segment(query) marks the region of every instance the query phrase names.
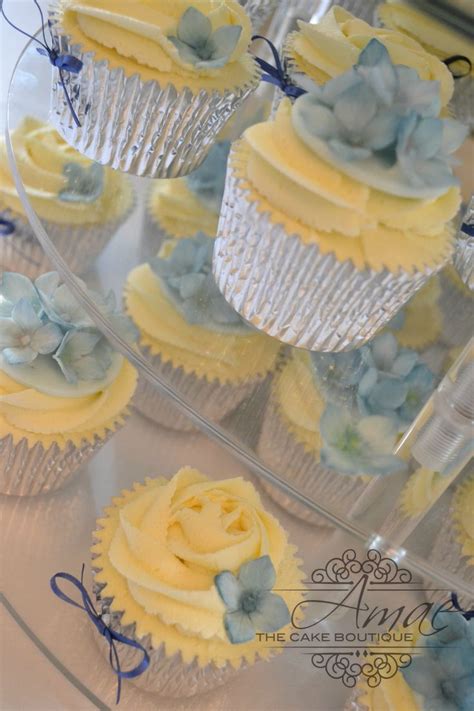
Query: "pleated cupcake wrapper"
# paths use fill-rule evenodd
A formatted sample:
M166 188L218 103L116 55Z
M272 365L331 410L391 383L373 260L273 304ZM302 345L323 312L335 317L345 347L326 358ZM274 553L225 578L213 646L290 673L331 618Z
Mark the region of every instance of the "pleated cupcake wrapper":
M130 680L133 684L146 691L153 692L165 697L180 698L189 697L209 691L224 684L246 667L245 663L237 670L230 663L218 668L213 662L201 667L196 659L189 663L184 662L180 652L168 657L163 643L157 648L153 647L150 634L144 638L137 638L135 625L122 625L121 620L124 612L111 611L114 597L102 597L101 593L105 584L94 583L94 591L98 609L107 625L116 632L140 643L150 655L150 665L144 673ZM125 670L133 668L140 663L144 653L125 645L119 645L120 667ZM102 635L94 635L105 657L109 658L109 646ZM98 568L93 568L96 573Z
M95 438L93 442L85 442L79 447L68 441L63 449L55 443L46 448L39 442L31 447L25 437L16 444L10 434L0 439L0 493L15 496L33 496L47 493L60 489L70 481L79 469L87 463L112 435L113 431L109 431L104 439Z
M62 225L42 219L42 223L50 239L71 270L76 274L81 274L87 271L101 253L109 241L126 218L125 214L119 219L100 225ZM17 271L31 278L35 278L41 274L49 271L54 268L47 256L25 217L7 210L1 213L15 223L15 232L5 237L0 236L0 265L2 269L10 271Z
M363 496L367 485L357 477L342 475L326 468L318 462L315 455L307 451L304 446L296 440L279 413L278 405L273 395L269 401L265 414L260 438L257 449L257 454L262 461L301 493L318 503L341 514L347 515L359 498ZM332 526L326 519L290 497L275 485L264 479L258 479L259 483L272 499L288 512L305 521L321 526ZM363 506L368 507L371 501L367 500Z
M259 84L258 71L246 86L223 92L201 90L195 94L187 87L180 90L171 84L163 86L157 81L142 81L137 73L130 77L120 68L111 68L106 60L96 61L94 52L82 52L80 44L74 44L62 33L57 9L53 9L50 13L55 48L62 54L72 55L83 62L83 69L77 74L64 72L64 79L81 127L75 124L59 79L59 72L54 68L50 116L51 122L67 142L81 153L97 162L134 175L156 178L173 178L189 174L201 164L215 141L218 133L241 103Z
M437 269L428 269L410 274L401 270L394 274L386 270L379 272L369 269L359 270L349 261L338 261L333 253L323 255L316 244L307 245L295 234L289 235L281 224L272 224L268 213L259 212L257 203L245 199L249 192L232 169L227 172L226 186L213 259L213 269L217 284L228 302L242 317L267 334L291 345L311 350L337 352L359 347L372 338L378 330L384 326Z
M460 231L456 243L453 261L454 261L454 265L463 283L474 293L474 237Z
M447 516L443 517L440 530L432 546L431 552L427 561L436 569L446 570L464 580L472 586L473 594L469 598L462 594L458 596L460 606L466 610L474 609L474 565L468 563L469 557L462 554L462 546L458 540L459 534L459 528L455 518L456 513L455 507L451 505ZM427 591L426 596L430 602L442 603L450 599L450 591ZM435 582L431 580L425 580L426 588L437 587Z
M155 371L178 393L192 405L194 410L198 412L205 418L213 422L219 422L234 411L264 380L265 376L257 376L247 381L234 384L228 383L221 383L216 380L209 381L194 374L188 374L180 367L176 368L169 362L164 363L159 355L150 355L150 351L145 351L146 356L151 362ZM180 431L195 431L197 428L185 414L181 413L178 406L166 396L159 393L155 386L141 377L134 400L134 404L137 410L150 419L163 426Z
M465 77L454 80L454 92L449 106L457 120L469 126L472 132L474 125L474 78L470 75Z
M254 32L260 29L270 17L271 13L278 7L278 0L239 0L240 3L244 8L251 21Z
M440 339L446 345L452 347L457 347L466 345L472 333L474 318L474 293L466 293L459 288L448 275L444 273L440 275L441 295L439 302L442 313L443 321L443 326Z
M147 196L145 216L139 247L139 261L144 262L156 256L163 242L168 239L175 239L174 235L168 233L153 216L150 209L150 200L153 189L153 184L149 190Z

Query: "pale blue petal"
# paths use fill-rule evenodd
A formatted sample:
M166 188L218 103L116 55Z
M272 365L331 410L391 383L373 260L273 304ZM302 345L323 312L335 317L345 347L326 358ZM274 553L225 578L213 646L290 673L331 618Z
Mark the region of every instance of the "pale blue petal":
M385 46L377 39L373 38L368 43L359 56L357 66L376 67L381 63L386 64L391 62L390 56Z
M273 593L266 593L262 598L259 610L251 614L251 618L257 632L268 632L276 632L290 623L290 614L286 603L282 597Z
M468 127L460 123L460 122L449 119L445 119L443 122L442 143L442 150L445 155L448 155L458 150L466 138L469 132Z
M41 354L48 354L54 352L58 348L61 343L63 336L62 330L55 324L50 322L38 329L32 338L31 343L32 348Z
M419 360L419 356L415 351L411 351L407 349L397 355L392 365L391 372L396 375L404 377L409 375Z
M265 590L272 590L276 580L276 575L274 567L270 557L266 555L256 559L249 561L241 566L238 575L239 582L244 590L252 590L256 591Z
M189 7L184 13L181 18L178 25L177 34L180 41L192 47L197 47L205 44L211 35L212 31L212 24L208 17L197 9L193 7Z
M31 348L32 347L26 346L28 347L21 347L7 348L3 350L2 354L7 363L14 365L27 364L33 362L38 355L36 351Z
M13 304L17 303L21 299L26 299L36 306L38 305L38 295L31 281L26 276L12 272L3 272L1 279L0 294L8 301Z
M310 130L314 135L323 140L327 140L331 138L335 138L338 134L338 122L330 109L320 104L314 103L311 108L311 123Z
M225 571L215 576L214 583L221 598L229 611L234 611L239 609L239 601L242 591L242 587L236 577L229 571Z
M13 348L18 345L23 334L22 330L15 322L8 318L0 318L0 349L7 348Z
M374 453L391 453L395 445L397 436L397 423L392 419L380 416L371 416L362 419L357 423L357 428L362 438Z
M361 85L362 81L361 77L352 69L347 72L336 77L328 81L322 88L318 87L319 91L317 92L318 102L322 101L327 105L331 107L334 105L339 96L349 89Z
M176 47L182 60L191 64L195 65L201 60L200 56L194 48L183 42L179 39L171 36L172 37L168 37L169 41Z
M225 25L218 28L212 35L211 41L213 46L213 52L212 59L224 58L227 59L234 51L238 43L242 33L242 27L239 25Z
M367 396L376 384L378 377L377 368L369 368L360 381L358 388L358 394L362 397Z
M364 144L375 150L380 150L394 143L396 139L400 120L398 116L388 111L378 113L365 129L364 136Z
M398 344L396 338L392 333L387 332L376 337L370 345L372 354L375 364L378 369L386 372L390 371L398 351Z
M361 136L366 126L374 117L377 111L377 102L373 91L366 84L361 84L345 91L336 101L334 108L335 115L351 136Z
M343 142L337 139L330 139L328 143L331 149L336 155L338 158L345 162L349 162L357 160L363 160L368 158L372 155L370 149L351 145Z
M253 623L249 615L246 613L239 611L235 611L230 613L226 613L224 617L224 625L229 641L233 644L241 644L253 640L255 636L255 631Z
M408 387L403 381L396 378L392 378L384 377L373 387L367 399L371 411L375 414L387 414L404 404L408 391Z
M52 298L55 292L59 285L60 280L59 273L52 271L54 272L49 272L42 275L36 279L35 284L36 287L40 293L45 295L49 298Z
M415 656L409 666L401 670L405 680L413 690L425 697L430 698L436 698L440 693L440 688L437 671L437 667L434 661L426 656Z
M428 160L436 156L442 146L443 128L443 123L440 119L434 118L428 118L420 120L414 129L410 141L411 147L415 150L418 158L424 160Z
M332 405L328 405L323 413L320 422L320 432L323 439L330 443L336 440L352 422L352 419L349 412L345 409Z
M26 298L22 298L13 308L11 317L20 328L27 333L32 333L42 325L42 323L31 303Z

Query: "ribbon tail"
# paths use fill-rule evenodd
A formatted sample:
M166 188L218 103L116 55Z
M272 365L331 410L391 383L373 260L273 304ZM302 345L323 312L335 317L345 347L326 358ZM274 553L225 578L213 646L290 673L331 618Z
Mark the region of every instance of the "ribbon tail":
M63 89L67 103L71 113L73 119L77 127L81 127L81 124L72 104L66 84L64 80L63 72L61 68L58 69L60 80L61 85Z

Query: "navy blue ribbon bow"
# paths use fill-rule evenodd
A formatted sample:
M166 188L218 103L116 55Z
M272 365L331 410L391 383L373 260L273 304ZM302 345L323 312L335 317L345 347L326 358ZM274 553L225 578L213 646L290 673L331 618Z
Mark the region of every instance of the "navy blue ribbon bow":
M451 595L451 601L456 610L462 614L465 619L469 621L469 620L474 619L474 610L464 611L460 606L457 594L454 591Z
M462 223L461 230L463 232L469 236L474 238L474 223Z
M109 657L109 663L117 678L117 694L116 703L119 704L121 693L121 680L134 678L145 672L151 662L148 653L140 643L117 632L110 628L96 610L88 593L83 584L84 565L82 567L80 580L68 573L60 572L53 575L50 581L50 585L54 594L63 601L84 611L88 616L100 634L104 636L110 646ZM140 650L143 654L143 659L136 667L128 671L121 670L116 643L120 643ZM58 579L62 579L71 583L80 593L82 600L82 604L74 600L61 590L58 584Z
M15 223L3 217L0 217L0 236L8 236L13 233L15 232Z
M14 29L40 45L37 49L38 53L48 57L51 64L57 68L59 73L60 82L64 92L68 106L74 121L79 128L81 125L71 101L64 78L63 72L67 72L77 74L81 71L83 65L82 61L72 55L62 54L49 46L46 38L44 16L37 0L32 0L38 9L41 18L43 42L23 30L14 24L6 15L3 8L4 0L0 0L0 13L8 24Z
M267 43L274 57L275 66L264 60L258 57L254 58L264 73L262 76L262 81L273 84L282 90L289 98L297 98L307 92L303 89L293 84L290 78L284 68L277 49L273 43L268 38L258 35L252 36L252 41L258 40L262 40Z

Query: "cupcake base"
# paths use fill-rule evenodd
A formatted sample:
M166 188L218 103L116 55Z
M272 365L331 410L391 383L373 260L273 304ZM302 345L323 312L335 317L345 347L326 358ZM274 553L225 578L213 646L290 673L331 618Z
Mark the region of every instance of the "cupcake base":
M195 375L185 373L182 368L176 368L170 363L164 363L159 355L152 356L147 353L147 357L151 362L153 368L165 382L186 399L201 416L212 422L219 422L234 411L246 398L250 397L256 388L264 382L265 376L256 377L252 380L235 384L221 383L217 380L209 381L204 378L199 378ZM143 378L140 378L134 400L134 405L139 412L160 425L177 431L196 431L197 427L193 423L168 397L159 393L156 387Z
M62 450L56 443L45 449L40 442L31 447L25 438L15 444L11 435L0 439L0 494L16 496L33 496L47 493L60 489L70 481L82 466L86 464L111 436L113 432L109 431L105 439L96 438L92 443L85 442L81 447L77 447L69 441Z
M155 693L165 697L178 698L185 698L209 691L224 684L241 671L235 668L229 663L220 668L211 663L202 668L196 660L189 664L185 663L179 653L170 657L166 655L164 643L158 649L152 646L150 636L139 639L135 633L135 625L121 625L121 618L123 613L111 612L112 598L102 597L101 592L105 585L94 583L94 589L97 603L97 607L108 626L115 631L129 638L139 642L149 654L150 662L149 666L144 673L130 680L136 686L146 691ZM120 645L119 654L122 669L131 669L139 664L143 656L142 652L125 645ZM95 637L105 657L109 659L109 645L102 636L96 634Z
M217 134L241 103L260 84L257 71L247 86L234 90L193 93L188 87L178 91L172 84L162 85L157 81L142 81L137 73L128 77L122 69L110 67L107 61L96 61L94 52L83 52L80 45L71 43L71 39L61 34L56 11L52 10L51 17L55 49L61 54L72 55L84 64L79 74L64 73L64 79L81 127L75 124L60 81L58 69L54 69L50 115L51 122L66 141L84 155L97 162L134 175L156 178L173 178L189 174L201 164L215 141Z
M301 493L328 508L346 515L364 493L367 485L358 477L344 476L322 466L312 453L308 452L302 444L296 441L280 415L275 401L272 397L268 404L256 453L266 465L284 478ZM265 480L259 478L259 483L269 496L288 512L303 520L316 525L329 527L332 525L324 518L288 496L276 486ZM368 500L364 506L370 505Z
M93 264L124 220L123 218L102 225L80 226L59 225L48 221L42 221L46 233L72 272L80 275L87 271ZM32 279L54 268L26 219L26 218L6 210L3 215L15 223L15 232L7 237L0 237L0 266L6 271L17 271Z
M333 254L322 254L316 244L304 244L296 234L288 235L284 227L271 221L269 214L260 212L257 203L247 200L249 191L234 172L229 169L213 259L213 269L217 284L228 302L249 323L273 337L297 347L318 351L337 352L360 347L376 334L438 269L430 269L412 274L399 270L396 274L385 270L378 272L368 269L360 271L349 261L339 262Z

